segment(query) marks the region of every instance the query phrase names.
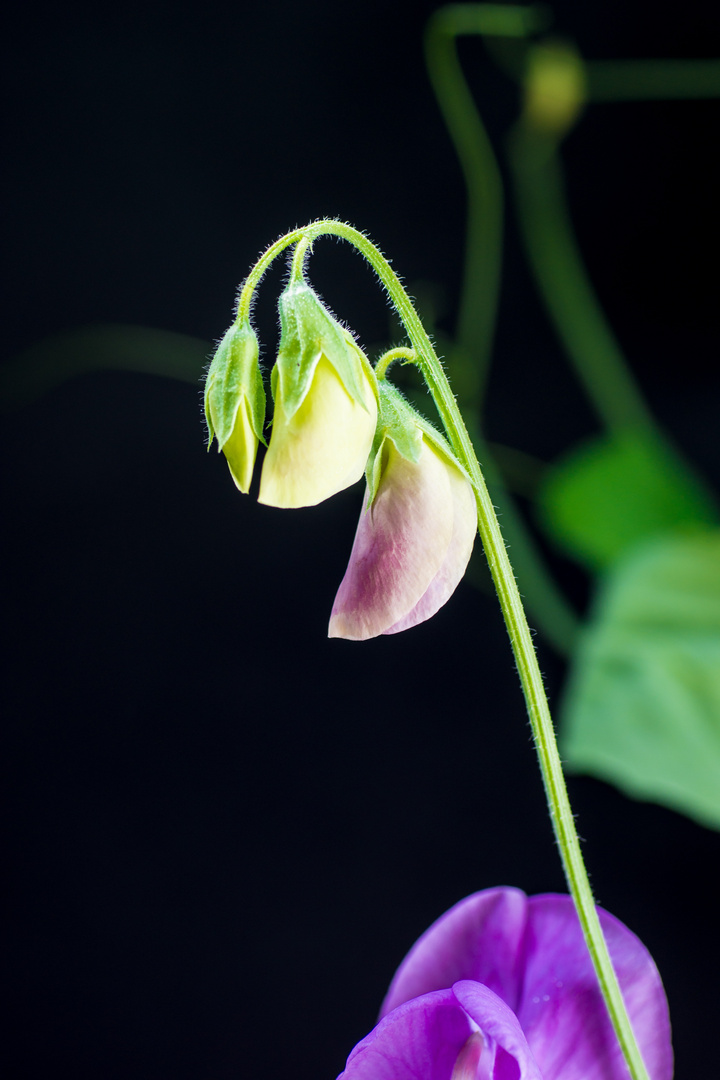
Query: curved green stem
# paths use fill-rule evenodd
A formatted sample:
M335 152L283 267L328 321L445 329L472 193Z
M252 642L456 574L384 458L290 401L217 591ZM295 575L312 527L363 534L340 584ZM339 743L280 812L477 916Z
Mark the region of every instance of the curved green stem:
M511 536L513 549L533 617L547 639L561 655L570 655L579 635L579 621L547 572L514 504L506 493L488 452L483 455L487 471L493 478L493 497L503 515L507 532ZM323 233L333 233L349 239L341 230L348 230L364 241L362 234L337 221L325 221L312 224L287 234L274 243L261 257L251 271L242 288L237 307L236 322L240 322L249 317L253 294L272 261L288 247L297 243L293 258L292 273L301 273L305 259L314 239ZM414 351L400 348L380 359L387 364L398 358L417 360ZM377 250L369 241L365 241L366 250L352 240L379 273L370 255ZM474 431L475 445L481 445L479 431ZM418 325L427 340L427 336L415 314ZM415 313L408 299L409 310Z
M399 360L405 364L416 362L417 357L414 350L404 347L397 347L388 351L381 356L377 362L375 369L376 377L379 379L385 378L387 371L391 364Z
M588 277L567 212L555 139L520 122L513 131L509 147L519 217L528 256L544 302L591 401L603 423L612 431L622 433L630 428L660 437L659 431L627 366L619 345L607 321Z
M337 235L355 246L372 266L388 293L404 324L454 450L472 480L477 502L479 531L503 613L521 681L544 784L551 819L569 888L575 904L584 936L611 1020L633 1080L649 1080L632 1029L600 925L584 863L564 780L548 704L528 624L493 505L467 430L440 362L404 288L390 265L375 246L360 232L341 222L328 220L312 223L302 233L310 241L323 234Z
M291 269L291 279L300 281L303 277L304 267L305 262L312 248L312 241L305 235L296 245L292 260Z
M265 273L275 258L288 247L304 238L308 232L308 227L303 227L286 234L269 247L254 266L243 284L237 304L235 323L239 324L249 318L253 294Z

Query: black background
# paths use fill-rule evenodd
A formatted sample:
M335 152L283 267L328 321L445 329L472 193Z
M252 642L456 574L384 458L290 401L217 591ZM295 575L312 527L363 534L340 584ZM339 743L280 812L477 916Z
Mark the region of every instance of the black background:
M361 492L350 490L319 507L292 513L265 508L236 492L221 458L205 454L197 385L107 371L71 381L4 419L2 435L4 648L2 685L7 911L3 923L9 1032L0 1043L5 1076L198 1080L336 1077L354 1043L370 1029L394 968L417 935L446 908L474 889L511 883L531 892L564 889L509 648L495 601L465 584L430 624L362 645L326 640L326 622L353 536ZM26 5L4 38L3 67L10 104L4 201L9 236L3 345L6 359L49 333L102 321L136 323L217 340L229 323L236 287L261 249L282 232L317 216L339 216L368 231L407 280L437 282L448 297L444 328L451 332L463 253L464 195L460 174L423 71L421 30L435 4L240 3L227 10L215 4ZM678 443L716 485L720 480L715 262L718 245L717 103L594 106L568 141L565 157L575 220L597 287L649 400ZM671 1001L679 1079L715 1074L720 950L716 894L719 836L663 808L632 802L597 780L570 778L571 795L598 899L639 934L655 955ZM486 420L490 437L547 458L596 428L536 299L510 222L501 318ZM586 57L713 56L720 48L720 15L710 3L680 9L665 23L652 3L556 3L556 30L574 38ZM388 337L388 312L370 273L351 250L330 240L319 243L310 270L318 289L368 345ZM460 52L497 144L517 111L517 91L474 41ZM267 361L274 350L278 269L263 287L257 314ZM538 640L551 700L557 701L564 671L560 660ZM588 591L579 572L558 560L555 566L579 606Z

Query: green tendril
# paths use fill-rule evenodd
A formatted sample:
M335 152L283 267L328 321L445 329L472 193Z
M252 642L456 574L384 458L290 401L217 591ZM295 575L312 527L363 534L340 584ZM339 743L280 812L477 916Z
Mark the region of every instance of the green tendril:
M378 360L375 369L375 373L378 380L386 378L387 371L392 363L399 361L405 364L417 362L417 357L415 351L406 347L396 347L383 354Z

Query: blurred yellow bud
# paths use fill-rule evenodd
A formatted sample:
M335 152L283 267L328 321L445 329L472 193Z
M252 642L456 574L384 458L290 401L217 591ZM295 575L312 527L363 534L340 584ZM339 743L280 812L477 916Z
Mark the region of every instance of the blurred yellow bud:
M571 45L561 42L537 44L529 52L525 81L525 118L532 126L548 133L562 136L573 126L586 100L586 85L585 70L580 56Z

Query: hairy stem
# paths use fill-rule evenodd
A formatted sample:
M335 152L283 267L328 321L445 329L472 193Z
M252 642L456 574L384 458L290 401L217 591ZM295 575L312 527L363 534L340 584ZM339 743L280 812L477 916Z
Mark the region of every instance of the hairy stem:
M237 304L235 323L239 324L249 318L253 295L262 278L275 258L291 245L300 241L306 236L309 227L305 227L286 234L269 247L254 266L243 284Z
M551 819L568 884L603 996L631 1076L635 1080L649 1080L629 1019L600 925L583 859L565 784L548 704L528 624L495 511L468 433L445 374L416 312L397 275L379 251L362 233L340 222L328 220L314 223L304 231L310 241L323 234L340 236L355 246L375 270L404 324L416 354L416 362L423 372L454 450L471 478L476 496L479 530L506 624L521 681L545 789Z

